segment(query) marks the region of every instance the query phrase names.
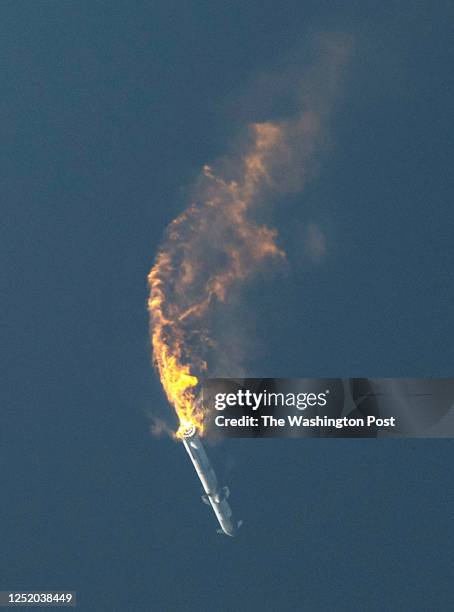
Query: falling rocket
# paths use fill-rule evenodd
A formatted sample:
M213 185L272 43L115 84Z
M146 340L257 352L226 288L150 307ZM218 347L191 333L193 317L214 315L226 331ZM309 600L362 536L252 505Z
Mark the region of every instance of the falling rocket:
M226 488L220 487L203 447L204 415L197 402L198 376L237 370L238 364L231 361L225 346L222 351L223 325L231 319L231 296L238 296L240 288L274 264L285 261L286 256L279 243L276 230L262 223L264 205L267 210L274 197L301 192L312 175L312 158L325 141L328 111L349 53L350 42L342 36L317 36L316 63L306 74L291 80L295 90L289 93L289 100L301 100L302 104L287 118L250 124L247 129L247 137L236 142L245 144L235 147L235 154L230 160L204 166L192 192L190 204L169 224L148 277L149 293L148 305L153 360L168 400L175 410L179 423L175 438L181 439L190 456L205 491L204 499L213 508L223 533L232 536L238 527L233 521ZM227 319L222 318L225 306ZM236 347L236 335L232 343Z
M201 482L205 493L202 497L203 502L211 506L215 514L220 526L218 533L224 534L233 537L241 525L242 521L235 523L232 518L232 511L228 502L229 492L228 487L220 487L217 478L195 427L191 427L184 432L182 439L185 448L189 455Z

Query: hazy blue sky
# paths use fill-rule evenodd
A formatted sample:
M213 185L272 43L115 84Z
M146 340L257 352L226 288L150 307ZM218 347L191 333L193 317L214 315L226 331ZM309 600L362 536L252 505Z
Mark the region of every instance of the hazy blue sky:
M354 50L332 115L329 150L319 159L318 177L303 194L280 207L277 222L292 272L250 289L248 320L259 347L250 365L258 376L453 375L454 223L452 168L452 46L448 45L453 12L450 2L338 2L319 1L167 2L3 2L0 7L0 66L2 317L0 589L77 589L80 610L452 610L453 510L452 469L454 450L451 441L233 440L210 451L222 477L230 484L232 505L246 523L236 541L217 536L214 519L199 498L199 484L180 445L150 436L145 410L167 408L150 363L146 307L146 277L166 224L185 206L187 189L205 163L225 154L247 121L267 119L266 106L251 95L254 81L281 62L304 62L305 41L316 31L342 32L354 39ZM327 254L318 265L300 257L299 234L310 222L321 228L327 239Z

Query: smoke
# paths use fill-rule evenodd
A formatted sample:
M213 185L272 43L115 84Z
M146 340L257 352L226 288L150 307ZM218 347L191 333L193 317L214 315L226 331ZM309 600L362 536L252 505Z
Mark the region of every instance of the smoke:
M150 415L151 422L150 427L150 431L153 436L159 437L165 435L169 436L170 438L174 438L174 432L167 422L161 418L154 415Z
M180 421L180 429L194 426L203 433L203 415L195 402L198 380L201 375L214 374L232 375L232 365L237 365L234 374L238 376L245 335L238 332L234 305L241 297L240 287L261 272L268 272L272 264L285 261L285 252L279 244L276 230L261 221L269 216L273 203L281 201L286 194L301 192L314 173L314 161L327 132L328 112L345 60L348 46L342 38L326 36L318 39L317 60L302 79L293 79L293 94L298 103L293 113L285 119L269 120L249 125L234 155L204 167L194 189L193 201L169 226L149 276L150 294L149 302L150 328L154 360L169 401L175 408ZM307 248L316 258L322 256L326 249L326 240L314 225L308 229ZM228 350L219 341L227 336L230 340Z
M327 243L325 235L319 227L313 223L309 223L305 232L305 245L307 254L312 261L317 262L323 258L327 249Z

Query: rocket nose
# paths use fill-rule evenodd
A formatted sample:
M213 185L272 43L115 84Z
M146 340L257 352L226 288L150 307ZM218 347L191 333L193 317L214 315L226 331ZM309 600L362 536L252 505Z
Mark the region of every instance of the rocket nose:
M223 526L222 528L218 529L217 528L217 533L221 535L224 535L230 537L235 537L235 532L228 529Z
M224 521L220 523L221 529L218 529L218 533L229 536L230 537L235 537L237 534L238 529L240 528L243 522L242 519L235 524L230 521Z

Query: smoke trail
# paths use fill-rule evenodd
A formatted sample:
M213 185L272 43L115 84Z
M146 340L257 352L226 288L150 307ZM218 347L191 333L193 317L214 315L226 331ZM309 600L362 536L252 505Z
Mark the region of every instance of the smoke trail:
M303 110L288 120L256 123L249 126L249 142L235 159L224 165L224 170L214 170L210 165L204 167L196 189L194 201L169 226L148 278L150 290L148 304L154 361L169 402L174 406L180 422L177 437L186 429L194 427L203 434L203 415L196 401L198 377L208 370L209 355L217 350L212 325L213 310L226 302L229 293L251 278L272 261L285 259L285 254L277 243L277 231L257 221L257 210L273 196L301 190L309 175L310 163L325 124L327 105L331 95L333 76L336 81L345 55L345 46L331 43L318 63L317 82L311 84L313 91L303 91Z

